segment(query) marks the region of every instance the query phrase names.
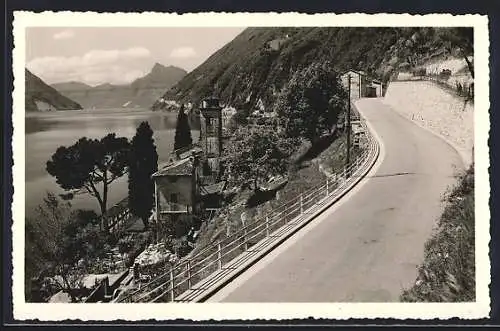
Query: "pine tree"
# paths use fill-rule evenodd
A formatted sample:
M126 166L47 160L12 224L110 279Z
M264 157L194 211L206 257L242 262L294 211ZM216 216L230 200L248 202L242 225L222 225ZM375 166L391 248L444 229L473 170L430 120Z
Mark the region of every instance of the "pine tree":
M146 228L148 227L148 219L151 214L154 202L154 185L151 175L158 170L158 156L153 137L153 132L146 120L140 124L136 131L136 133L132 140L129 158L128 202L131 213L136 216L142 219Z
M176 128L174 146L174 151L185 147L191 146L192 142L191 132L187 116L184 111L184 105L182 105L180 109L178 114Z

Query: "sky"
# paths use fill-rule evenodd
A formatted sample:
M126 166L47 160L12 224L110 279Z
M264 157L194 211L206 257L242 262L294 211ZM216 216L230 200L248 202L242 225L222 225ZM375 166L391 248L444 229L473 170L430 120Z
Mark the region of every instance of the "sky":
M156 62L166 66L173 65L184 69L189 72L205 61L208 57L243 31L245 27L203 28L174 28L88 27L76 27L60 28L38 27L26 29L26 67L36 75L49 84L72 81L82 82L94 86L104 83L121 84L128 83L148 73Z

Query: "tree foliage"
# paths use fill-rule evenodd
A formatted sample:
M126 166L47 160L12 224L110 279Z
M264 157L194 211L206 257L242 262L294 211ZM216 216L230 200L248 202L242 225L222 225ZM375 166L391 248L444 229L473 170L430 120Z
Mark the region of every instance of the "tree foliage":
M103 251L105 239L99 228L98 214L90 210L76 210L72 211L70 203L59 199L55 194L48 193L43 202L37 209L36 217L27 219L25 224L26 230L26 269L32 271L25 276L31 277L42 271L49 275L58 288L68 293L73 301L78 300L75 291L82 286L82 281L85 274L86 265L78 262L87 261L100 255Z
M136 133L131 142L129 158L128 189L128 204L131 212L142 219L146 227L148 227L148 219L151 214L154 202L154 183L151 175L158 170L158 155L154 141L152 130L147 122L142 122L137 129Z
M347 105L347 94L341 83L338 75L332 70L332 66L328 61L323 63L316 63L296 72L288 84L281 93L276 104L276 110L280 119L280 123L284 129L285 135L289 137L303 137L314 143L324 132L330 132L333 126L336 124L338 115L344 111Z
M236 182L243 183L251 182L256 190L259 183L274 175L282 174L287 170L289 157L293 148L290 144L288 140L284 139L273 131L262 128L250 130L242 129L235 133L230 144L230 151L227 152L228 156L228 168L232 177Z
M182 148L191 146L192 142L191 130L189 124L188 117L184 111L184 105L182 105L178 113L176 128L174 144L174 151Z
M115 132L107 135L100 140L83 137L74 144L68 147L61 146L56 151L46 165L47 172L54 177L61 188L70 192L67 198L72 198L74 193L87 193L93 196L97 199L101 211L102 225L103 230L107 230L107 220L106 215L109 185L117 179L125 174L127 166L127 159L129 144L127 138L117 138Z
M454 48L458 49L460 54L464 59L467 63L470 74L474 79L474 67L473 62L470 61L468 57L474 53L473 32L474 34L473 28L469 27L454 27L456 28L451 28L439 30L441 39L444 41L449 43L450 50Z

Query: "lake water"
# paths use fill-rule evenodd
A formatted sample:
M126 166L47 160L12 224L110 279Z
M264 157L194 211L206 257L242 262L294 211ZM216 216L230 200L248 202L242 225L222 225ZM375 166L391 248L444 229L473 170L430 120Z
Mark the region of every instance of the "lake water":
M74 144L80 137L101 138L110 133L115 133L119 136L131 139L135 133L137 126L143 121L148 121L154 132L154 138L159 158L159 165L169 160L173 146L177 113L155 112L147 110L130 110L124 109L94 110L30 113L26 114L25 122L26 134L25 203L27 216L32 215L34 210L41 202L47 190L58 194L64 192L46 171L46 163L59 146L68 146ZM111 184L108 201L108 208L125 197L127 193L127 178L124 176ZM98 210L98 203L94 197L85 194L76 196L72 201L74 208L89 208ZM193 141L197 141L199 136L199 130L192 129Z

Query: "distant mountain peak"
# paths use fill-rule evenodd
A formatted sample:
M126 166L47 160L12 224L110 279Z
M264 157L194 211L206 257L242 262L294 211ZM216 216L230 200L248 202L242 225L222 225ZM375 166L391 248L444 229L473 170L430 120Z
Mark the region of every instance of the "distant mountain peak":
M107 82L94 86L86 86L82 83L72 82L53 84L53 86L66 96L78 102L86 108L91 108L136 107L149 107L164 93L174 85L188 73L185 70L174 66L166 66L156 62L152 67L150 72L128 84L111 84Z
M159 72L164 73L171 73L173 72L178 73L182 73L187 74L186 70L183 69L175 66L171 65L166 66L158 62L156 62L153 66L150 72L151 73Z
M153 66L151 70L152 71L160 69L163 69L167 67L158 62L156 62Z

